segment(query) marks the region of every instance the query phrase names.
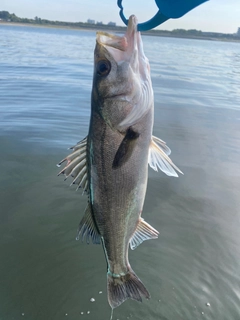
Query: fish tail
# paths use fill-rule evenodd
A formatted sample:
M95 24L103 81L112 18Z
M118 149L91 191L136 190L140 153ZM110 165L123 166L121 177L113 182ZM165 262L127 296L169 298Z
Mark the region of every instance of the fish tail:
M142 296L146 298L146 299L150 299L150 294L141 281L133 271L134 270L129 270L128 274L122 275L116 275L109 272L107 273L108 299L109 303L112 308L115 308L122 304L125 300L130 299L136 300L142 303Z

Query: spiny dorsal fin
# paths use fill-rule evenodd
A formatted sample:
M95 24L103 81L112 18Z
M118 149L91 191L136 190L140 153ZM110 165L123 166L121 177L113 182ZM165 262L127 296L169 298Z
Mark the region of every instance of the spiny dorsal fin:
M79 240L80 236L82 240L82 242L86 241L88 245L89 244L91 239L93 244L100 244L101 242L101 238L98 232L92 217L92 212L91 207L89 202L86 208L84 215L80 223L78 228L76 240Z
M59 163L57 166L60 167L63 162L67 161L66 166L60 171L58 175L63 174L65 175L65 180L70 176L74 178L71 184L76 184L78 185L77 190L81 187L83 188L83 193L84 191L88 193L88 190L87 167L86 155L87 151L87 136L86 138L79 142L74 146L69 149L73 149L73 152L61 161Z
M139 221L137 228L130 241L130 246L132 250L133 250L145 240L154 239L158 238L158 236L159 232L141 218Z
M158 168L166 174L165 175L178 177L178 174L175 172L177 171L182 174L183 174L181 170L176 166L168 156L167 154L170 154L170 150L162 140L155 137L153 137L153 138L150 145L149 152L149 158L148 162L150 166L153 170L158 171Z

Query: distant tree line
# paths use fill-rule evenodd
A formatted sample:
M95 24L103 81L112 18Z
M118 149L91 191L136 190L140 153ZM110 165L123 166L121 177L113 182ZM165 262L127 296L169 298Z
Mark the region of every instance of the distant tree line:
M209 37L217 37L215 38L222 37L228 37L237 36L237 34L229 34L213 32L204 32L200 30L192 29L188 30L182 29L175 29L171 32L175 34L186 35L190 35L202 37L206 36Z
M7 11L0 11L0 19L6 20L7 22L7 20L16 21L17 19L21 19L19 18L14 14L11 14Z
M23 18L17 17L13 12L12 14L7 11L0 11L0 18L4 21L20 23L25 23L41 25L64 26L80 28L84 28L84 27L96 29L96 25L91 24L82 22L71 22L57 21L53 21L45 19L43 19L37 16L33 19ZM98 29L114 29L114 26L111 26L102 24L97 26ZM125 27L115 27L118 29L125 29Z
M97 29L123 31L127 28L125 27L116 26L101 24L96 25L88 23L80 22L73 22L53 21L41 18L37 16L33 19L23 18L18 17L13 13L11 14L7 11L0 11L0 19L4 21L9 21L19 23L26 23L38 25L53 26L59 26L80 28ZM195 38L227 40L240 40L240 31L235 34L230 34L211 32L204 32L199 30L193 29L188 30L180 29L175 29L172 31L162 30L158 30L154 29L156 30L151 30L143 33L151 35L167 36L176 37L191 38Z

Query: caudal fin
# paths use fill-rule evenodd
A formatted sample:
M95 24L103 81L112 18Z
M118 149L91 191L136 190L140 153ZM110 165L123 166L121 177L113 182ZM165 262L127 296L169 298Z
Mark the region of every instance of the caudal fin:
M149 293L141 281L131 269L126 275L122 276L114 276L108 273L108 299L109 303L112 308L115 308L122 304L125 300L130 299L128 298L142 302L142 297L145 297L146 299L150 299L150 295Z

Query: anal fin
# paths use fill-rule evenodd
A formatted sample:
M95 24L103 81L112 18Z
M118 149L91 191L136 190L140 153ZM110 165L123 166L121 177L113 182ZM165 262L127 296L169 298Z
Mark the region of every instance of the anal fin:
M138 246L144 241L147 240L159 238L158 237L159 232L141 218L135 231L135 232L130 240L130 248L133 250Z
M101 237L97 230L96 225L95 227L95 223L93 220L91 207L89 202L86 208L84 215L80 223L78 228L76 240L82 239L82 242L85 241L89 244L91 238L92 243L95 244L100 244L101 242Z

